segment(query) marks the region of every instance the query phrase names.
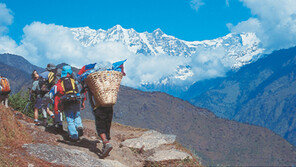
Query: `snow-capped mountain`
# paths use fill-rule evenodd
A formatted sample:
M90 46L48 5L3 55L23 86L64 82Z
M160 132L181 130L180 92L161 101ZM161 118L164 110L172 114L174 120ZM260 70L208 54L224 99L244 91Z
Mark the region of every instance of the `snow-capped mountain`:
M231 33L223 37L211 40L197 41L186 41L178 39L172 36L167 35L159 29L157 29L151 33L146 32L140 33L137 32L133 29L125 29L120 26L121 25L117 25L112 28L107 30L101 30L103 29L95 30L88 28L90 27L75 28L71 28L72 31L76 39L80 41L83 46L88 47L92 46L101 42L120 42L125 45L128 49L134 53L147 55L152 54L152 55L165 54L172 56L181 56L188 57L206 49L223 48L227 54L227 58L232 57L236 61L233 65L233 68L238 68L253 61L255 57L256 60L263 51L263 48L260 47L260 41L254 33L250 33L234 34Z
M119 24L107 30L98 29L100 30L89 29L89 27L75 28L70 29L74 35L74 38L80 42L84 47L91 47L97 44L108 42L117 42L121 43L129 49L133 53L141 55L156 55L179 56L187 58L193 57L199 54L205 54L206 51L213 50L217 50L220 52L224 52L221 62L227 66L236 69L257 60L265 50L261 47L261 43L254 33L247 33L235 34L231 33L223 37L211 40L197 41L185 41L166 34L159 29L154 30L152 33L145 32L141 33L137 32L133 29L124 29ZM156 81L153 83L142 82L142 85L147 85L151 84L158 85L166 85L171 79L184 80L194 75L194 72L191 70L193 65L181 65L169 76L164 76L160 81ZM211 56L210 54L205 56Z

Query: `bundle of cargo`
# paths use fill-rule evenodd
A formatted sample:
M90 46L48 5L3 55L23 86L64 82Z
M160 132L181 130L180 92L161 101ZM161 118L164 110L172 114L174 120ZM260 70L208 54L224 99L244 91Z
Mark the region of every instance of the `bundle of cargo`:
M115 66L119 63L113 63L113 64L111 69L104 69L103 71L99 70L93 70L96 69L95 67L88 73L86 79L84 79L85 82L94 96L95 104L97 106L111 106L115 104L117 100L117 97L120 85L122 78L125 74L123 70L123 63L126 61L122 61L118 64L122 63L121 64L120 66Z

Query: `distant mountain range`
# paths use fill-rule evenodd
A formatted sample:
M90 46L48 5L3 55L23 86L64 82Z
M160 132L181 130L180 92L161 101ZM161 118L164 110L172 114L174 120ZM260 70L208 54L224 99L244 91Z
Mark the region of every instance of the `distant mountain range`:
M107 42L119 42L125 45L132 52L137 54L152 55L156 55L165 54L169 56L179 56L190 57L197 53L202 51L206 49L212 49L222 47L226 52L228 57L232 57L236 62L232 64L234 68L240 67L253 61L255 57L261 54L265 50L261 47L261 43L254 33L229 34L223 37L211 40L197 41L185 41L166 34L159 29L157 29L151 33L146 32L140 33L137 32L133 29L124 29L119 24L107 30L103 30L101 29L97 30L91 29L88 27L75 28L71 28L71 30L75 36L75 40L76 39L81 42L82 45L86 47L90 47L100 43Z
M230 72L226 77L207 80L195 83L182 97L195 105L206 108L214 112L217 116L241 122L257 125L268 128L279 134L293 144L296 145L296 62L296 47L288 49L277 51L269 55L266 55L259 60L251 64L246 65L236 72Z
M246 166L288 166L296 163L296 148L278 135L265 128L244 124L216 117L213 113L205 109L194 106L187 102L161 92L144 92L127 87L121 86L118 98L118 102L115 106L114 117L114 121L128 125L144 128L154 129L165 133L169 133L177 135L177 139L188 148L192 150L200 157L203 164L208 165L229 165L233 166L237 165ZM18 69L14 66L6 66L0 66L0 71L7 71L6 76L14 75ZM84 118L92 118L92 112L88 107L82 114ZM19 77L11 77L12 82L19 83ZM21 71L22 77L31 74ZM14 56L15 59L21 60L19 56ZM23 64L21 61L15 61Z
M11 54L7 53L5 54L0 54L0 62L4 63L5 64L16 68L20 70L24 71L29 74L30 74L35 70L39 71L37 72L42 72L46 69L37 66L33 65L27 60L21 56Z
M131 52L140 56L147 56L151 55L158 56L163 55L167 56L190 57L197 57L198 54L209 54L208 57L214 56L208 51L213 51L219 49L219 53L226 52L221 59L222 63L226 66L230 66L235 69L237 69L249 63L256 61L262 54L264 50L261 45L261 43L254 33L229 34L223 37L211 40L197 41L185 41L166 34L159 29L157 29L151 33L145 32L141 33L137 32L133 29L124 29L119 24L107 30L98 29L100 30L89 29L89 27L73 28L70 29L74 35L74 38L80 42L84 47L92 47L103 43L116 42L123 44ZM192 69L197 65L191 64L185 64L177 67L170 75L162 76L159 81L148 82L143 80L141 85L144 90L160 90L174 95L178 95L178 92L173 90L177 88L173 81L176 80L181 82L187 80L194 75L194 71ZM182 84L183 89L185 88Z

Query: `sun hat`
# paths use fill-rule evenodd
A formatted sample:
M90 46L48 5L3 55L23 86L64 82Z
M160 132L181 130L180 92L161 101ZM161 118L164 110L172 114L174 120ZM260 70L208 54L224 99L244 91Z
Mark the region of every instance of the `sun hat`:
M47 64L46 70L50 71L56 69L56 66L54 64L50 63L51 64Z

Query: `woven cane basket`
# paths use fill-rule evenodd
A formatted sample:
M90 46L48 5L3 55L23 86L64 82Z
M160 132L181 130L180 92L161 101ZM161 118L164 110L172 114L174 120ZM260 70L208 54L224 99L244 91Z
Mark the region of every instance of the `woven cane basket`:
M103 107L107 106L111 106L115 104L117 100L117 96L119 89L121 80L122 80L123 75L121 72L115 71L100 71L92 73L85 79L86 83L93 94L96 105L97 106L103 106Z

